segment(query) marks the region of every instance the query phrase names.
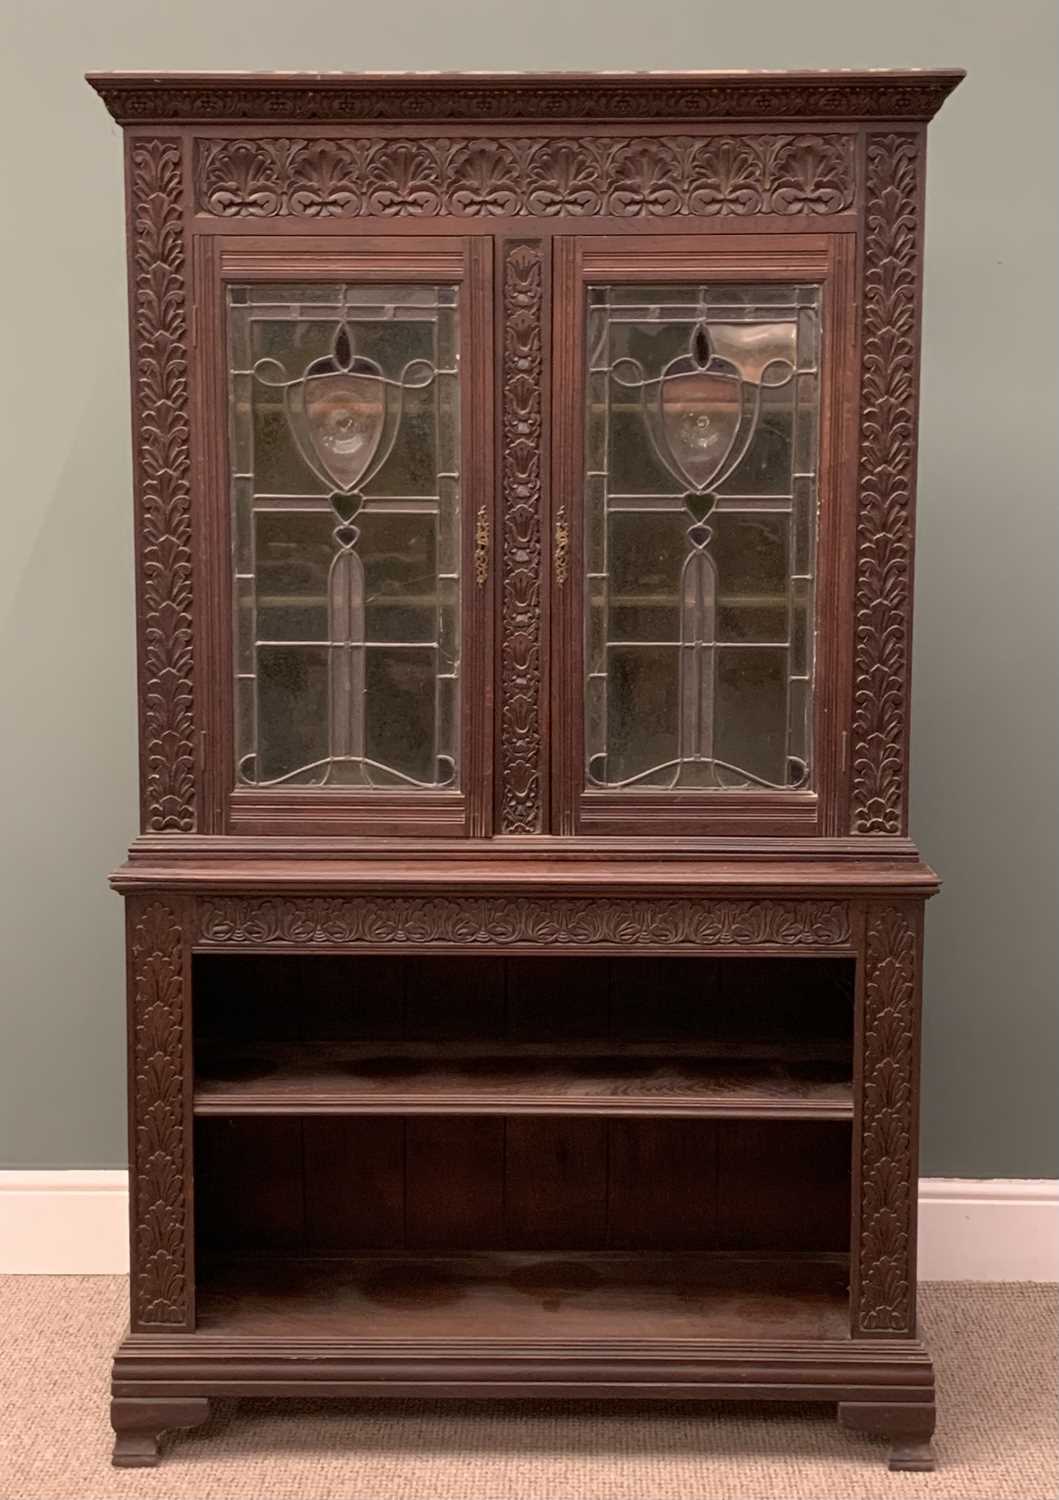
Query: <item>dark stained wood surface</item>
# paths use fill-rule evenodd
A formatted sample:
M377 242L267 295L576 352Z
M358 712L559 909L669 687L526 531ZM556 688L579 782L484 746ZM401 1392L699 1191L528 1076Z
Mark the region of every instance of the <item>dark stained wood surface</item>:
M195 1083L195 1114L411 1113L416 1114L649 1114L730 1117L853 1119L852 1086L849 1070L840 1064L724 1061L689 1057L671 1061L631 1057L511 1058L502 1056L420 1061L381 1053L344 1062L292 1056L284 1063L250 1055L207 1062Z
M431 1338L684 1338L819 1339L843 1337L847 1330L847 1268L842 1258L758 1259L701 1255L518 1254L485 1252L472 1255L363 1257L354 1260L232 1261L200 1267L199 1328L205 1333L258 1337Z
M126 131L134 426L142 832L112 883L127 897L133 1330L114 1363L116 1463L157 1463L161 1430L203 1422L211 1395L644 1395L839 1401L847 1424L897 1438L896 1465L929 1468L934 1373L916 1333L915 1265L922 907L939 882L907 835L908 712L925 125L962 74L876 71L825 74L395 75L96 75L91 81ZM822 426L815 791L710 800L584 796L579 741L580 293L586 274L643 276L735 267L784 276L808 253L829 290ZM423 277L443 260L465 284L464 572L471 577L476 523L491 530L490 566L465 598L464 778L459 792L326 797L317 789L233 790L223 286L226 275L325 280L367 269ZM847 970L838 987L817 984L826 962Z
M929 120L965 75L960 69L785 70L552 72L523 74L472 72L193 72L111 71L86 75L116 120L124 124L230 121L258 122L257 131L297 121L339 123L355 120L401 123L476 121L485 131L528 120L595 120L719 122L834 119Z
M849 1121L542 1115L402 1114L207 1115L195 1118L195 1229L199 1254L355 1255L366 1252L564 1249L579 1251L705 1250L847 1254L850 1247L850 1168L852 1135Z
M242 1050L274 1069L298 1056L308 1068L333 1062L355 1063L379 1057L416 1062L474 1061L490 1054L497 1044L495 1036L484 1035L470 1039L406 1040L388 1035L378 1042L330 1041L313 1044L298 1040L287 1042L257 1041ZM702 1040L644 1038L626 1042L609 1037L585 1040L575 1036L560 1040L516 1040L504 1042L503 1054L508 1060L544 1061L593 1059L605 1056L620 1065L622 1060L678 1059L703 1060L705 1049ZM810 1037L803 1041L777 1035L734 1040L710 1039L707 1053L712 1062L730 1058L739 1063L761 1061L767 1064L848 1063L851 1053L850 1040L837 1037ZM206 1083L219 1071L222 1061L230 1056L238 1064L243 1053L210 1048L208 1043L196 1067Z
M223 841L170 842L162 848L153 840L135 847L135 857L112 874L111 883L118 891L185 886L201 892L258 890L309 893L320 891L393 890L483 891L500 890L591 893L656 891L739 897L754 894L813 897L904 896L928 897L936 892L940 883L934 871L915 856L886 857L814 856L804 839L791 840L770 859L763 859L753 843L738 850L704 848L674 840L664 852L656 845L635 857L628 847L586 839L581 850L543 848L535 855L528 839L487 849L476 843L464 851L381 848L326 847L326 840L307 840L300 852L261 843L228 851Z

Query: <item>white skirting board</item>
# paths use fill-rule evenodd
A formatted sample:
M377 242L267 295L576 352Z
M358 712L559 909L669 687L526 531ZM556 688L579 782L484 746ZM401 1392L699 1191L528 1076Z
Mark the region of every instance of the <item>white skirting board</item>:
M919 1277L923 1280L962 1281L1059 1281L1059 1180L923 1179L920 1184ZM0 1170L0 1274L120 1274L128 1271L127 1174L122 1170Z

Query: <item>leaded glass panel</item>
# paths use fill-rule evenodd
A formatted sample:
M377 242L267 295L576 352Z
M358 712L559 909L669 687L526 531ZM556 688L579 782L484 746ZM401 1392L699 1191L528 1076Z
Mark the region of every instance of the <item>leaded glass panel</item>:
M814 616L813 586L818 464L820 289L814 285L591 286L588 293L585 524L586 783L589 787L727 790L810 787Z
M392 789L459 785L460 531L458 289L447 286L254 284L229 288L230 440L233 534L237 781L254 786L324 785Z

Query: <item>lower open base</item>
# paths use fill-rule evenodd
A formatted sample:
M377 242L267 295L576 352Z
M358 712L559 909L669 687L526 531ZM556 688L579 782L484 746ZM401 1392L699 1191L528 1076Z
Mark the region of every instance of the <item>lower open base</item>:
M919 1341L788 1338L754 1342L736 1339L662 1338L473 1338L273 1336L205 1332L129 1335L114 1360L112 1418L116 1436L114 1463L119 1466L150 1466L160 1460L159 1438L165 1430L202 1424L207 1419L210 1397L377 1397L485 1399L573 1399L798 1401L835 1403L843 1426L891 1439L890 1468L922 1470L934 1467L930 1444L935 1419L933 1367Z

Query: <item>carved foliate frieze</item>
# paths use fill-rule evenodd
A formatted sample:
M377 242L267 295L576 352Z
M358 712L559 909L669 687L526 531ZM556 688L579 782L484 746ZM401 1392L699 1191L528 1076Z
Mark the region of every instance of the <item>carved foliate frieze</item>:
M712 136L455 139L269 138L200 139L194 144L197 211L221 217L427 216L539 216L692 217L835 214L851 208L855 191L854 139L850 134L824 133Z
M912 914L903 908L878 905L868 908L865 954L863 1068L860 1139L861 1185L858 1297L854 1312L855 1332L911 1333L915 1325L915 1285L912 1273L914 1206L916 1187L914 1125L917 986L916 928Z
M500 827L503 833L536 833L542 830L544 797L541 762L542 619L541 610L543 427L543 285L544 253L540 243L507 244L503 260L502 419L502 495Z
M920 254L919 199L920 144L913 135L888 134L868 137L863 282L863 325L852 752L851 757L851 830L857 834L901 834L906 828L907 755L917 383L917 310Z
M688 949L726 947L846 947L850 936L848 909L844 902L787 900L763 901L583 897L366 895L305 897L205 897L198 904L197 941L207 946L352 947L363 945L507 948L513 946Z
M141 722L143 825L147 832L192 832L196 826L195 748L193 691L191 466L188 403L187 309L183 228L183 189L181 145L172 139L136 139L130 146L129 170L132 240L131 246L133 365L139 551L138 555L141 644Z
M184 1068L185 985L182 929L179 916L164 898L130 902L130 959L133 1001L132 1155L133 1235L136 1244L131 1296L135 1324L187 1326L189 1319L185 1185Z

